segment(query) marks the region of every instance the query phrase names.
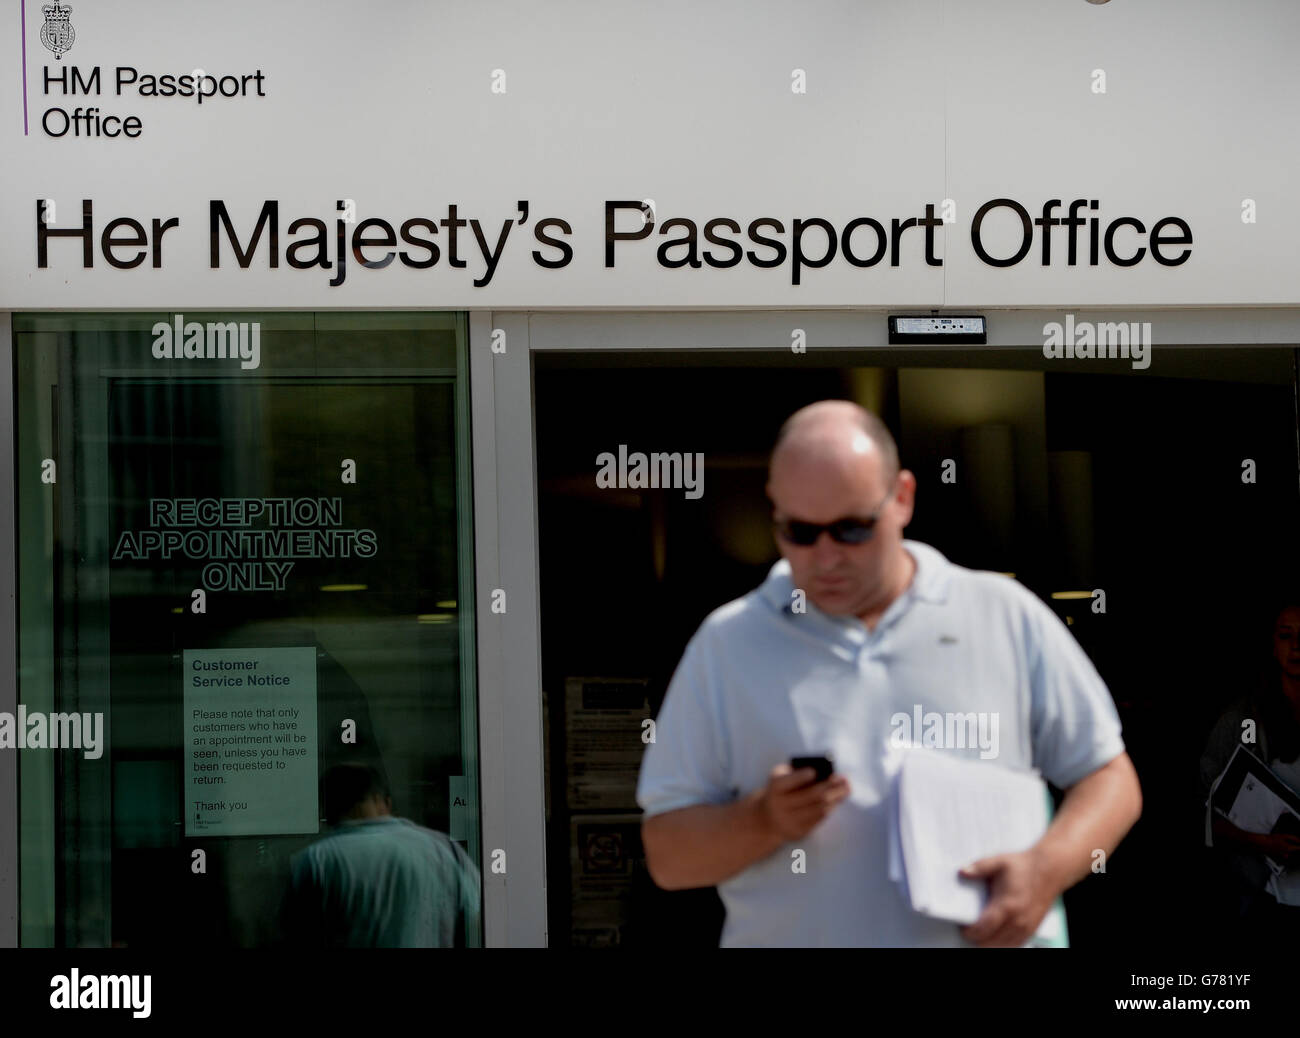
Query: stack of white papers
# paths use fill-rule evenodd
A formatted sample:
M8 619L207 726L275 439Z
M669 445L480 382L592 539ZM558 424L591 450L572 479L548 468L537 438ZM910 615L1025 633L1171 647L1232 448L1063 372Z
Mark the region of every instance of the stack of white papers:
M1300 795L1275 768L1271 767L1242 744L1238 744L1224 770L1213 783L1207 803L1206 832L1207 845L1213 845L1211 812L1215 810L1237 828L1252 833L1294 832L1300 829ZM1300 869L1266 856L1264 860L1271 873L1265 888L1283 905L1300 905ZM1274 762L1294 782L1295 768Z
M958 870L984 857L1027 850L1043 836L1050 821L1052 801L1044 781L1034 772L1014 770L984 761L973 760L933 750L917 748L904 752L892 802L890 848L890 877L901 884L914 910L933 917L968 925L976 921L988 900L988 880L962 878ZM1064 945L1064 910L1059 898L1028 945Z

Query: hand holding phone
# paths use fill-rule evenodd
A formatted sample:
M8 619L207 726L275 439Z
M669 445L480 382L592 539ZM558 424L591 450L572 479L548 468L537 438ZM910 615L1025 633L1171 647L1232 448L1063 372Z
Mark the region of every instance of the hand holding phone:
M759 814L765 826L786 840L801 839L816 827L850 792L848 778L834 772L829 755L791 757L788 770L783 764L773 768L759 802ZM799 775L806 768L814 772L811 782Z
M811 767L815 769L816 774L813 782L822 782L828 780L833 773L833 764L828 755L820 755L816 756L807 756L791 757L790 766L793 771Z

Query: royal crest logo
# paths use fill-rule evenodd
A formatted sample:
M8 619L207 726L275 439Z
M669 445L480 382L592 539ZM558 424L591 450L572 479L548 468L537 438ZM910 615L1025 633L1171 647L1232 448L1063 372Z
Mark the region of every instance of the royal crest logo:
M70 20L72 8L56 0L51 4L45 4L42 8L45 20L40 33L41 41L46 48L53 52L57 60L61 60L62 55L70 49L75 41L76 35Z

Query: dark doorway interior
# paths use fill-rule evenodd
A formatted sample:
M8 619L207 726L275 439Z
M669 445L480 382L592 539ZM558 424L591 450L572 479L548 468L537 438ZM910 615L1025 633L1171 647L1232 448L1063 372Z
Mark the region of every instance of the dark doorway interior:
M1209 729L1228 701L1270 673L1269 635L1276 602L1300 588L1295 352L1289 348L1165 348L1148 371L1121 362L1045 361L1038 350L841 352L816 358L765 353L539 355L535 372L544 687L548 705L548 867L551 944L717 944L722 907L713 890L666 893L654 887L641 863L634 795L638 712L653 716L688 638L709 611L755 587L776 558L763 491L767 451L783 418L811 400L853 398L881 414L898 439L903 464L918 475L917 508L907 536L932 544L960 565L1012 573L1065 617L1115 696L1146 799L1143 818L1101 875L1091 876L1066 895L1072 945L1081 948L1119 939L1163 945L1215 937L1204 907L1215 895L1204 847L1204 810L1196 768ZM629 450L704 453L705 493L692 501L679 489L600 489L596 483L597 455ZM1090 599L1055 599L1053 591L1105 589L1105 613ZM965 478L944 482L945 461ZM602 695L620 701L602 716Z

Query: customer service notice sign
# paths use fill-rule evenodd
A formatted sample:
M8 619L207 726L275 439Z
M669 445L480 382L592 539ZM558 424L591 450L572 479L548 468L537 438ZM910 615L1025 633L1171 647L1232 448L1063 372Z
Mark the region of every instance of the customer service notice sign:
M244 649L185 650L182 655L185 748L185 832L187 837L315 833L319 831L318 786L316 651L311 647L264 647Z
M786 5L757 3L742 20L707 5L688 8L673 33L696 42L669 64L656 35L592 17L583 4L382 4L227 1L168 17L144 0L70 3L16 0L0 26L6 68L3 85L4 192L0 192L0 308L702 307L1298 304L1291 260L1300 232L1290 173L1300 166L1300 136L1276 130L1250 81L1214 74L1179 48L1126 49L1121 25L1099 30L1087 3L1060 16L1080 28L1064 32L1060 18L1021 19L1010 32L979 5L916 0L905 5L833 4L843 28L808 50L780 26ZM1260 52L1251 67L1268 68L1278 95L1300 96L1300 64ZM1278 44L1263 10L1242 28L1266 50ZM1026 55L1045 55L1032 92L1022 90Z

